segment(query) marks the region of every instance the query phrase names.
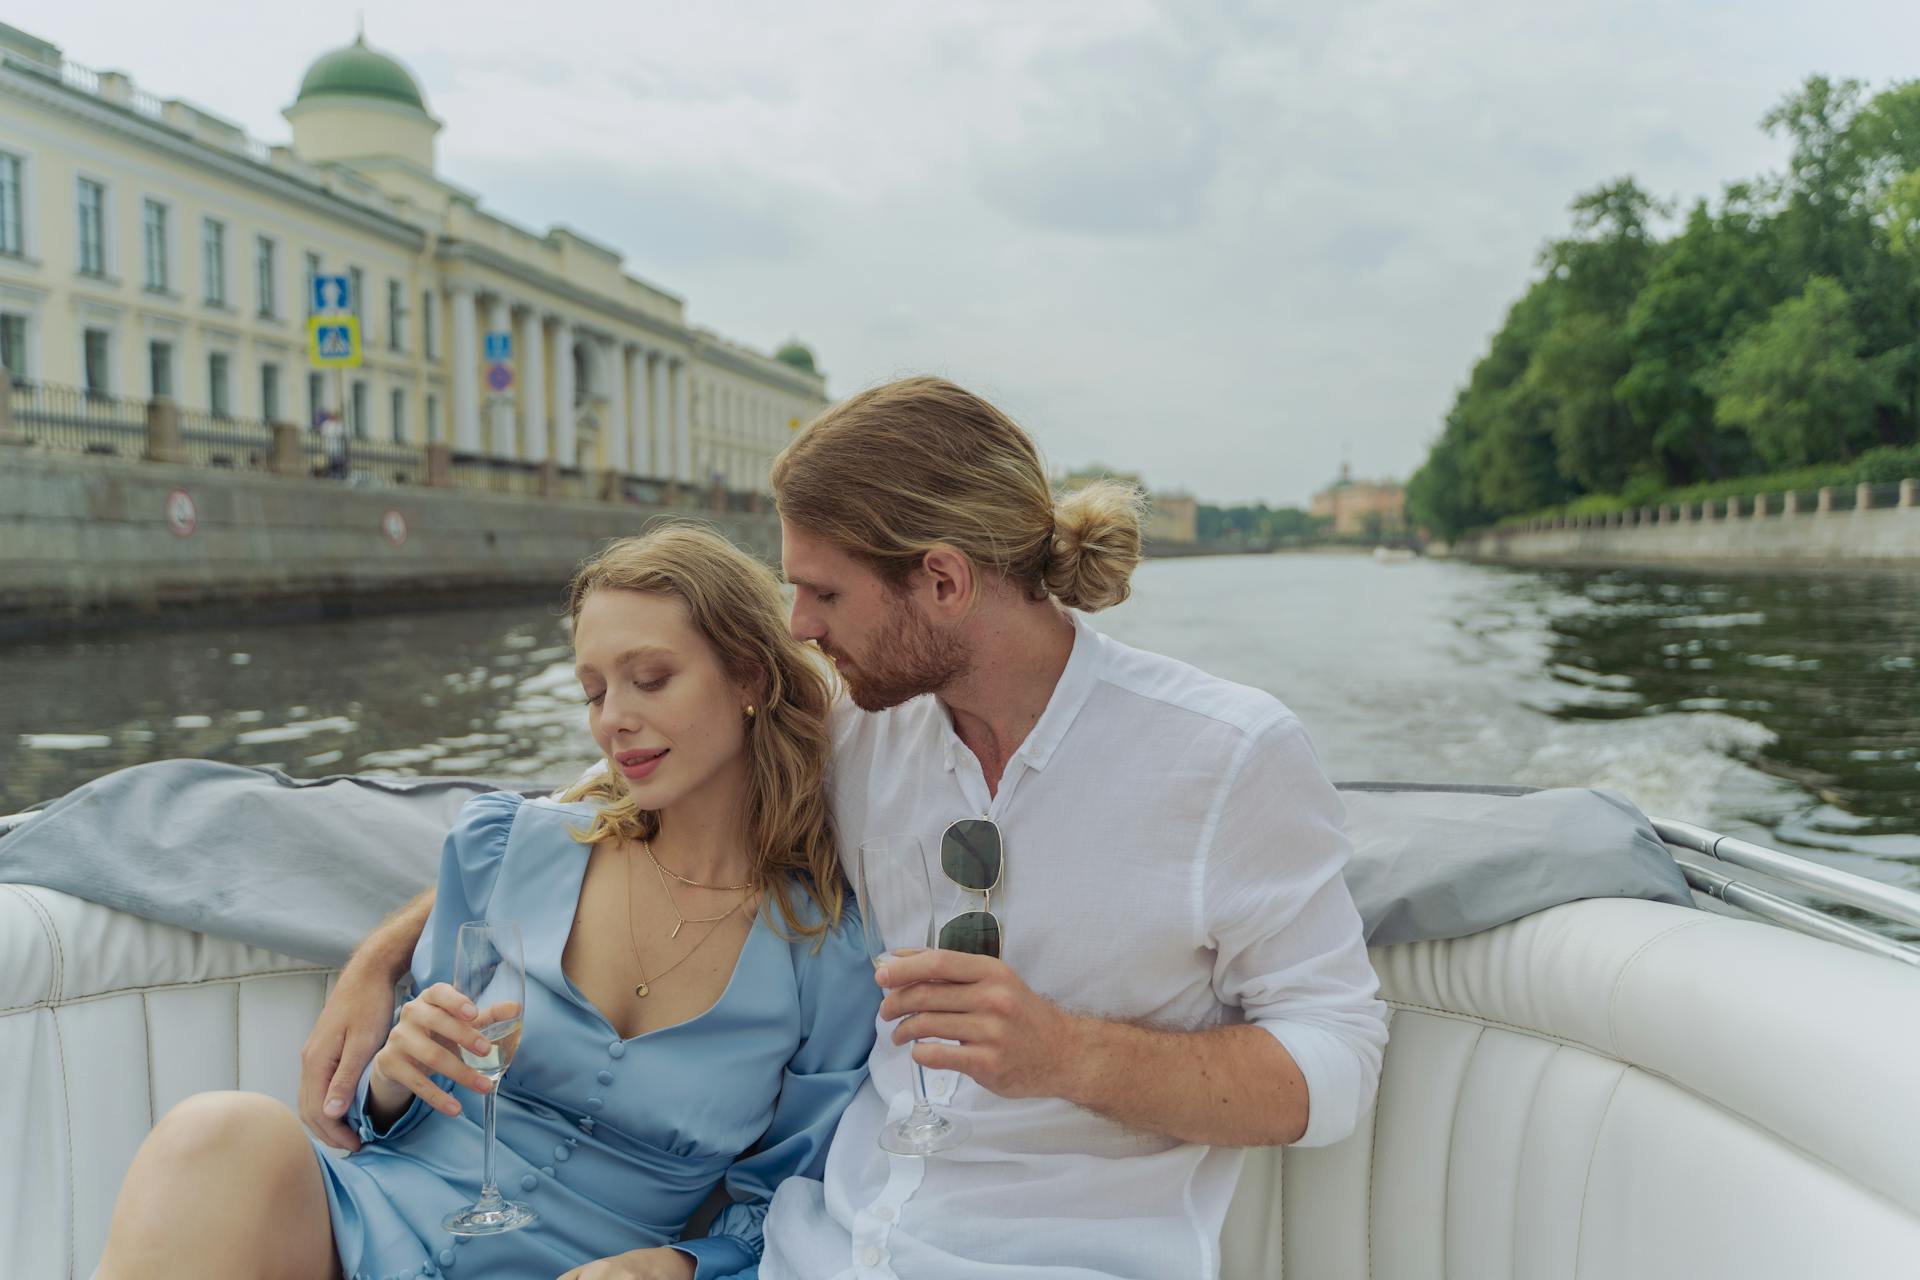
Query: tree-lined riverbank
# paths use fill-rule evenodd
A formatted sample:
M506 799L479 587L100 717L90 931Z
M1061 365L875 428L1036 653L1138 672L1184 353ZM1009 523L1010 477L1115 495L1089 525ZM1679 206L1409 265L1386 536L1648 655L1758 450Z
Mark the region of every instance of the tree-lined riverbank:
M1912 453L1920 432L1920 81L1905 82L1868 97L1859 82L1813 77L1765 116L1761 126L1792 141L1786 173L1729 183L1717 200L1700 199L1665 240L1658 229L1671 210L1628 177L1602 185L1574 200L1574 235L1545 246L1539 275L1516 303L1457 397L1428 459L1408 485L1412 519L1446 538L1511 517L1554 513L1590 494L1617 511L1675 501L1672 491L1812 465L1850 462L1880 448ZM1914 474L1894 458L1885 481Z

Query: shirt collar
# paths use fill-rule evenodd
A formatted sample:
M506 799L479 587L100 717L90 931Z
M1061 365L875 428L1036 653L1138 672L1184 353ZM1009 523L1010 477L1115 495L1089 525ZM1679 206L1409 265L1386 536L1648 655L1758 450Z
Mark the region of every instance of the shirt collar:
M1043 770L1083 707L1096 682L1099 670L1102 639L1079 611L1064 610L1075 631L1073 648L1043 713L1012 758L1023 761L1030 770ZM936 705L945 733L945 766L950 772L969 749L953 729L951 715L942 703Z

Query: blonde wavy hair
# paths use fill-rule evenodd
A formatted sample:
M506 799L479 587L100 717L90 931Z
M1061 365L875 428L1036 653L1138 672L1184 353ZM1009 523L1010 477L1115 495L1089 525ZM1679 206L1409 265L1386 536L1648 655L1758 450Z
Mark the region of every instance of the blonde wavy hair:
M1056 599L1075 610L1096 611L1125 601L1141 549L1142 494L1132 486L1104 480L1055 498L1038 450L1027 433L989 402L942 378L914 377L879 386L851 397L818 416L777 456L771 478L780 515L870 565L891 587L900 588L936 544L954 547L982 569L1003 576L1032 600Z
M612 543L577 569L568 589L569 615L576 623L585 600L596 590L633 590L679 599L730 679L752 688L756 711L745 728L749 783L748 826L753 883L775 900L785 925L817 941L840 922L847 892L824 792L824 774L830 751L831 677L787 629L779 585L771 570L708 527L674 522ZM573 784L560 799L593 801L598 808L590 828L574 836L587 845L609 838L653 839L660 829L658 813L641 809L610 763L607 770ZM818 908L819 920L809 923L795 915L795 881Z

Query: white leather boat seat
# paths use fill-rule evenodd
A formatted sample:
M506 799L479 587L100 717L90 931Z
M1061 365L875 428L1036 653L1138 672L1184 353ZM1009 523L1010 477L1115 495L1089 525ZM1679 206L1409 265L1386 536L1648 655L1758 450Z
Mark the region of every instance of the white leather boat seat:
M1251 1152L1222 1243L1223 1276L1313 1280L1686 1280L1880 1277L1914 1272L1920 1237L1920 973L1770 927L1640 901L1600 900L1563 906L1467 939L1393 947L1374 954L1394 1016L1379 1105L1357 1135L1330 1149ZM153 1119L193 1091L240 1087L293 1101L300 1048L332 975L309 963L151 923L48 890L0 884L0 1076L10 1095L0 1122L0 1249L8 1277L88 1277L97 1260L120 1179Z

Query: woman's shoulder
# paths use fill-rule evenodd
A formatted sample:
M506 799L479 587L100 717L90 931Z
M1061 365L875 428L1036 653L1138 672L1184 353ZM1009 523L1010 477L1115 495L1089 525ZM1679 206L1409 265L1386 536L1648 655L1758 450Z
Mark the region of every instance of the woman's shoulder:
M785 910L780 895L768 893L765 909L767 924L788 938L797 963L819 964L823 959L830 964L867 964L863 936L856 905L850 894L846 896L834 920L828 921L826 909L812 891L810 882L803 874L788 874L785 880Z
M476 856L500 856L517 825L526 824L537 828L540 834L563 835L568 828L585 829L592 821L593 805L587 802L563 803L549 797L529 796L514 791L495 791L475 795L464 804L456 817L452 833L455 843Z

